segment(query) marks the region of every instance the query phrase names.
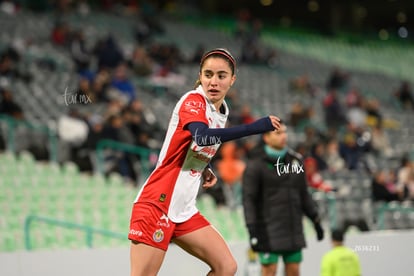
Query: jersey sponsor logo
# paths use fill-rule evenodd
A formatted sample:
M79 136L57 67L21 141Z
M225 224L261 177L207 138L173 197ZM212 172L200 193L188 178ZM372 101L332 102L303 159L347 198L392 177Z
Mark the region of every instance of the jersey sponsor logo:
M206 146L202 147L195 145L190 149L194 152L193 156L194 158L206 163L209 163L216 153L217 151L217 147L215 146Z
M190 175L194 177L198 176L202 173L194 169L190 169Z
M162 229L160 229L156 230L153 234L153 240L156 242L161 242L164 238L164 231L163 233Z
M210 147L203 147L200 152L206 153L206 154L210 156L214 156L216 154L217 150L215 147L208 146Z
M205 104L203 102L195 101L194 101L189 100L184 103L184 108L190 112L198 115L201 109L202 112L203 111L205 110Z
M185 101L184 106L191 109L192 108L196 109L200 109L205 110L205 103L204 103L200 101L196 101L188 100L189 101Z
M194 158L204 162L207 163L209 163L212 158L208 156L204 155L200 153L198 153L194 155Z

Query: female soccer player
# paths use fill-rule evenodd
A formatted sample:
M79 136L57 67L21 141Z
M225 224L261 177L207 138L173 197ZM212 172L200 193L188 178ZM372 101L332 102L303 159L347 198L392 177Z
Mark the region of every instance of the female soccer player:
M279 118L272 115L259 119L253 123L227 128L225 126L229 112L225 99L227 93L236 80L236 61L230 52L225 49L219 48L206 52L201 59L199 75L195 88L181 97L174 109L156 167L150 175L137 195L132 211L128 238L131 240L130 259L131 267L131 276L149 276L157 274L162 264L169 243L173 242L189 253L208 264L211 270L207 275L235 276L237 268L236 262L226 243L220 234L196 208L196 197L201 183L204 188L210 188L216 184L217 179L209 166L210 161L216 153L221 143L247 136L266 132L280 127Z

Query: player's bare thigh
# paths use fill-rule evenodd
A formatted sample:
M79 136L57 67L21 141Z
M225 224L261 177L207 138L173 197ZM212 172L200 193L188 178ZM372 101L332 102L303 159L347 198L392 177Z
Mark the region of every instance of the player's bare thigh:
M228 246L223 238L217 230L213 226L209 225L184 235L177 237L172 241L189 253L205 262L211 267L212 271L211 275L235 275L237 268L237 264Z
M157 275L159 271L165 256L165 251L161 249L150 246L143 243L138 243L132 240L130 250L130 254L131 276L148 276Z

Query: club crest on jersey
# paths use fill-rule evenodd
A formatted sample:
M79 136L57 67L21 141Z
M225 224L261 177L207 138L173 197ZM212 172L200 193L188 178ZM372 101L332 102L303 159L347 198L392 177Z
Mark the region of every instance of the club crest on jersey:
M161 242L164 238L164 232L160 229L156 230L153 234L153 240L156 242Z

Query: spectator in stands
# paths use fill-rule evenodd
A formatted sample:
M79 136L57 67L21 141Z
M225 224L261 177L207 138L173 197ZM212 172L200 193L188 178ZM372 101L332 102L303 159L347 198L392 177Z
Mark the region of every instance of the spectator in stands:
M346 119L345 110L341 102L336 89L331 89L327 92L329 93L324 97L323 102L324 112L325 118L325 122L328 128L332 128L337 129L341 126L345 124L347 120Z
M102 132L104 125L104 121L102 117L100 115L94 114L88 118L89 131L88 134L85 144L85 148L89 149L91 151L95 151L98 143L102 138Z
M152 34L150 27L147 23L142 17L138 16L133 27L133 30L135 38L138 43L138 44L143 45L149 42L150 38L151 38Z
M296 152L303 156L307 156L309 153L309 149L305 143L303 142L299 142L294 149Z
M102 138L104 139L108 139L120 142L129 144L133 144L134 141L133 136L125 125L124 119L121 114L120 112L119 114L115 114L111 115L105 123L103 129L102 134Z
M360 262L359 257L353 250L344 246L344 236L345 232L338 229L334 229L331 233L331 240L333 248L322 257L320 271L320 276L341 276L339 275L348 276L361 276L361 266Z
M304 74L295 77L289 80L289 90L297 92L305 94L303 95L316 96L318 89L310 80L308 74Z
M145 47L141 46L137 46L134 50L131 60L131 67L133 71L137 76L142 77L147 77L154 73L153 72L155 67L155 65L153 59L149 56Z
M359 89L355 86L353 86L347 91L345 99L346 107L349 108L356 107L361 107L365 106L365 99L363 95L361 93Z
M371 128L371 145L372 151L374 155L380 158L383 157L387 158L392 156L393 152L389 138L389 137L385 131L381 123L378 123Z
M241 123L244 124L248 124L254 122L257 118L253 115L252 110L250 105L246 104L244 104L241 108L240 113Z
M85 172L94 172L95 159L93 155L97 147L98 143L101 139L101 135L103 126L103 119L98 115L94 114L93 116L85 117L88 128L86 139L83 141L81 141L79 145L71 145L71 156L70 160L74 162L78 167L80 171Z
M316 190L326 192L335 191L334 187L332 187L331 183L330 183L324 179L318 168L318 163L316 159L310 156L305 158L304 162L304 166L307 183L310 187Z
M370 99L366 101L365 109L367 116L367 125L371 126L383 124L383 116L381 111L380 102L379 100L375 99Z
M402 108L408 110L414 110L414 96L409 82L407 81L403 81L401 85L394 93L395 97L397 97L398 100L401 105Z
M386 174L386 186L389 192L390 191L392 193L398 194L399 198L403 200L405 197L407 193L407 189L406 191L405 188L398 185L398 182L397 171L393 169L388 169L390 170L385 170Z
M109 88L111 84L111 76L109 71L105 68L100 68L94 76L92 80L91 88L93 92L96 102L109 102L110 100L108 93Z
M97 41L94 48L93 53L96 55L98 63L98 69L104 68L113 69L119 65L120 63L124 61L124 55L121 49L118 44L118 43L112 35L108 35L105 39Z
M20 119L18 120L24 119L24 113L22 107L13 99L13 95L9 88L1 87L0 88L0 114L8 115L9 116L15 119Z
M348 73L344 71L337 67L335 67L331 72L326 85L328 91L329 90L340 90L345 87L348 83L350 77Z
M123 109L126 105L122 99L115 97L109 101L106 109L103 115L105 123L107 123L108 122L110 117L121 114L121 113Z
M127 102L129 103L135 100L136 96L135 92L135 88L131 80L130 79L128 66L124 63L120 63L115 69L113 77L111 82L111 86L115 88L121 92L121 93L127 97Z
M194 89L184 94L178 102L173 112L155 170L148 177L137 196L133 206L130 223L130 231L128 237L131 241L130 259L131 263L131 275L156 275L160 268L169 245L173 242L209 265L211 270L208 274L225 276L235 275L237 268L237 264L223 238L198 211L195 205L200 185L205 188L213 187L217 183L217 178L208 166L222 143L247 136L266 132L280 127L279 119L274 116L264 117L251 124L225 128L229 110L224 98L236 79L236 62L232 54L225 49L218 48L205 53L200 61L199 78Z
M249 22L251 22L252 17L251 13L249 9L244 8L237 11L236 12L236 26L234 31L234 35L236 39L243 40L248 36L249 30L250 27Z
M130 126L132 133L136 134L138 133L147 134L149 139L153 138L153 134L155 136L160 129L155 118L155 115L149 109L145 109L142 101L137 99L133 100L126 108L131 112ZM148 145L149 147L154 148L158 148L160 147L159 143L153 144L155 143L151 142L152 145ZM137 143L140 143L138 138Z
M115 151L107 156L106 161L108 165L109 169L107 169L106 174L110 174L112 172L119 172L125 179L129 183L136 186L136 182L138 178L137 173L133 166L136 157L128 152ZM101 136L102 139L106 139L111 140L125 144L134 145L134 136L130 131L125 124L124 117L120 114L114 114L109 117L107 122L104 124Z
M244 103L241 101L240 96L240 92L236 88L232 87L226 96L226 101L229 107L233 112L229 115L228 122L228 126L240 124L240 111Z
M241 37L241 62L249 64L262 64L266 65L270 67L276 67L278 64L278 58L276 50L272 48L266 47L261 40L261 36L263 28L263 24L262 20L258 18L255 18L250 21L251 23L246 30L246 32L237 34L240 39ZM242 21L239 22L242 23Z
M401 164L397 171L397 178L398 186L400 189L405 191L404 197L408 199L414 200L414 164L410 159L408 155L406 155L401 158Z
M346 115L348 123L353 125L354 126L359 128L363 128L366 126L367 122L367 118L368 114L367 113L365 101L357 100L355 100L355 102L351 104L352 103L347 103L346 108Z
M384 170L380 170L375 173L374 173L372 181L372 196L374 201L382 201L387 202L394 201L402 199L402 193L395 190L395 191L389 189L389 184L387 181L387 176L385 171Z
M283 258L286 275L298 276L302 259L302 250L306 245L303 227L303 216L308 217L313 224L319 241L323 239L324 233L316 205L309 192L303 165L302 156L287 147L287 126L283 124L281 129L267 132L262 137L263 143L260 143L248 161L243 176L242 184L244 216L249 235L251 249L258 253L261 266L262 275L276 275L279 256Z
M305 135L303 143L306 148L306 155L310 154L311 150L314 146L315 145L323 139L325 139L325 134L314 126L310 124L308 124L304 126L304 135Z
M70 46L69 50L72 58L75 63L77 72L81 73L82 72L89 70L92 55L91 54L89 50L87 48L83 30L78 30L74 33L73 37L70 42Z
M57 133L60 140L63 144L68 146L69 150L69 156L72 161L82 167L82 164L78 163L79 158L79 154L81 151L88 136L89 128L86 116L77 109L72 106L67 113L60 116L57 122Z
M150 81L154 84L159 87L163 87L167 90L171 87L179 87L183 86L186 82L186 76L180 73L179 66L184 60L182 54L177 46L173 44L169 45L159 44L152 44L149 53L151 57L155 60L157 64L154 68L152 76L150 77Z
M79 103L88 104L96 102L96 98L95 91L92 89L90 80L88 78L82 77L79 79L78 89L76 92L76 103Z
M345 160L346 168L350 170L362 169L366 165L363 158L365 153L369 152L370 148L370 141L369 137L365 133L365 131L349 123L343 135L342 141L340 143L339 151L342 158Z
M326 152L325 159L327 166L328 171L334 173L342 170L345 169L345 163L344 159L340 156L339 149L339 143L337 139L335 138L330 138L327 143L326 146Z
M190 63L198 63L200 60L205 51L205 47L202 43L198 44L192 56L189 60Z
M4 51L0 54L0 80L3 78L7 79L8 81L12 81L16 79L20 79L26 82L30 82L32 80L33 76L29 73L24 71L25 70L18 69L18 64L20 60L20 54L12 47L10 47Z
M54 26L52 30L51 37L51 41L52 41L54 45L64 47L69 46L71 39L71 32L72 32L68 23L64 21L57 21Z
M235 125L239 124L243 124L250 123L256 120L256 119L252 112L251 106L247 104L243 104L239 103L242 105L233 105L233 108L232 108L234 115L232 115L230 119L230 123Z
M323 171L327 169L328 167L328 165L325 160L326 150L325 143L323 140L319 140L311 147L310 156L316 161L318 170L321 171Z
M184 59L180 50L175 44L170 44L152 43L148 49L148 53L153 60L158 64L159 68L155 73L159 75L164 76L170 72L178 74L179 72L179 64L184 61Z
M15 61L7 52L3 52L0 56L0 77L9 78L9 79L18 76L18 73L15 67Z
M311 117L312 109L303 105L303 104L299 102L296 102L292 104L290 111L290 116L289 121L290 125L296 129L298 131L303 131L305 127L309 125L311 120Z
M356 137L356 135L351 133L347 133L344 137L342 142L340 144L340 153L341 157L345 160L346 168L352 170L357 169L358 167L359 161L361 154L360 150L357 144Z

